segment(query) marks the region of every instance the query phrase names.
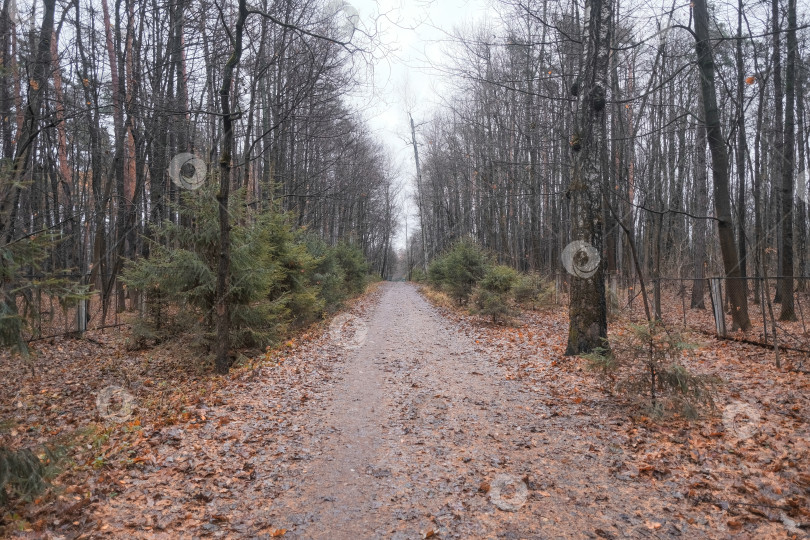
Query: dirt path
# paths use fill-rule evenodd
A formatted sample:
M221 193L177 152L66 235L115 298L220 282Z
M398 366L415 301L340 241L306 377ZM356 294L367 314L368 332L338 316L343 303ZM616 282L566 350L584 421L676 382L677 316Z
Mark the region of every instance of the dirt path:
M612 429L623 421L591 415L587 403L572 405L570 398L544 386L509 378L494 359L497 352L464 335L464 329L441 316L410 284L386 284L366 311L336 320L332 333L300 353L276 372L263 370L255 379L235 385L221 403L200 405L196 425L150 433L152 454L145 467L120 480L121 494L95 510L99 536L170 537L186 534L220 537L266 537L284 532L284 538L417 538L434 535L444 538L499 538L724 536L717 528L717 516L700 513L691 516L676 483L643 477L624 467L627 442ZM501 501L517 511L499 510L494 503L502 486Z
M503 411L518 404L514 396L505 396L501 384L490 384L499 374L475 354L467 340L457 334L409 285L389 285L371 317L363 345L348 357L340 380L324 397L321 409L305 420L306 428L326 437L297 486L275 501L273 513L281 522L300 512L308 512L304 523L287 522L300 536L318 538L351 537L413 537L431 530L447 534L452 531L468 536L481 530L477 520L461 520L484 479L479 469L498 462L507 471L506 457L496 450L498 438L512 427ZM513 471L518 479L528 472L521 469Z

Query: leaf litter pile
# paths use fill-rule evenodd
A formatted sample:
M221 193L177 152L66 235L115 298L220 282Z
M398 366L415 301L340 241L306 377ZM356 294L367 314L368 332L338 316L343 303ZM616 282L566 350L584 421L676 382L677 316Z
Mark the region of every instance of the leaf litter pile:
M339 318L233 370L228 377L212 377L182 343L139 352L127 351L119 334L91 334L89 339L40 342L31 370L17 358L1 357L4 384L0 391L0 447L33 449L52 470L49 487L43 494L10 500L2 509L1 535L34 538L174 538L179 536L274 538L517 538L806 537L810 531L810 431L808 427L809 375L787 357L778 371L769 352L740 343L719 342L700 335L701 345L684 361L689 370L722 378L715 400L717 408L697 420L649 418L627 395L612 395L585 360L563 357L568 325L564 308L522 313L512 326L498 326L451 309L433 307L409 284L386 284L362 299Z

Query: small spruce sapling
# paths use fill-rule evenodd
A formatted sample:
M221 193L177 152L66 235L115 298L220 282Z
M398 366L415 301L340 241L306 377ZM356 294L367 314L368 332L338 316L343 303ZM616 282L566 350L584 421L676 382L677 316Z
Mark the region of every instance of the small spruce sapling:
M600 348L584 356L590 363L591 368L602 373L611 388L632 395L649 397L647 405L653 415L660 416L670 413L677 413L688 418L698 418L702 409L714 409L713 394L718 378L690 373L681 363L682 357L695 346L686 342L678 332L669 329L660 321L650 321L642 324L630 324L628 333L611 339L611 349Z
M498 265L489 268L476 289L473 300L475 311L483 315L492 316L492 322L496 323L500 320L507 320L515 311L511 291L518 281L518 273L510 267Z

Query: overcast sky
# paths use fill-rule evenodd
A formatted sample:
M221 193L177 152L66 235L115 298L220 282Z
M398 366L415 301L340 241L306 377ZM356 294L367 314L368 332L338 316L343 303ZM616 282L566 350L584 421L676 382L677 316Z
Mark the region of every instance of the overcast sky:
M376 54L373 85L368 85L358 99L364 115L375 133L388 148L394 165L399 170L399 178L405 185L403 201L412 193L415 179L412 148L406 145L409 138L408 110L411 110L417 124L428 119L435 108L442 88L442 79L429 66L443 63L443 42L454 28L467 26L482 21L491 11L492 0L348 0L360 15L359 28L378 30L380 41L389 52ZM409 230L412 234L417 221L415 205L406 205L403 209L409 216ZM396 248L404 248L404 229L397 237ZM400 224L403 229L405 216Z

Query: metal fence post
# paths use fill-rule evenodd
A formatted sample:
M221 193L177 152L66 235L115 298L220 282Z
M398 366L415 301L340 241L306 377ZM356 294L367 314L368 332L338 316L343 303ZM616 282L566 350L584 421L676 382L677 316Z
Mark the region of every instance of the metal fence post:
M717 335L720 337L726 337L726 329L724 315L722 289L722 282L721 278L714 277L716 278L710 278L710 297L712 304Z
M77 330L80 334L87 330L87 307L88 299L79 299L77 306Z

